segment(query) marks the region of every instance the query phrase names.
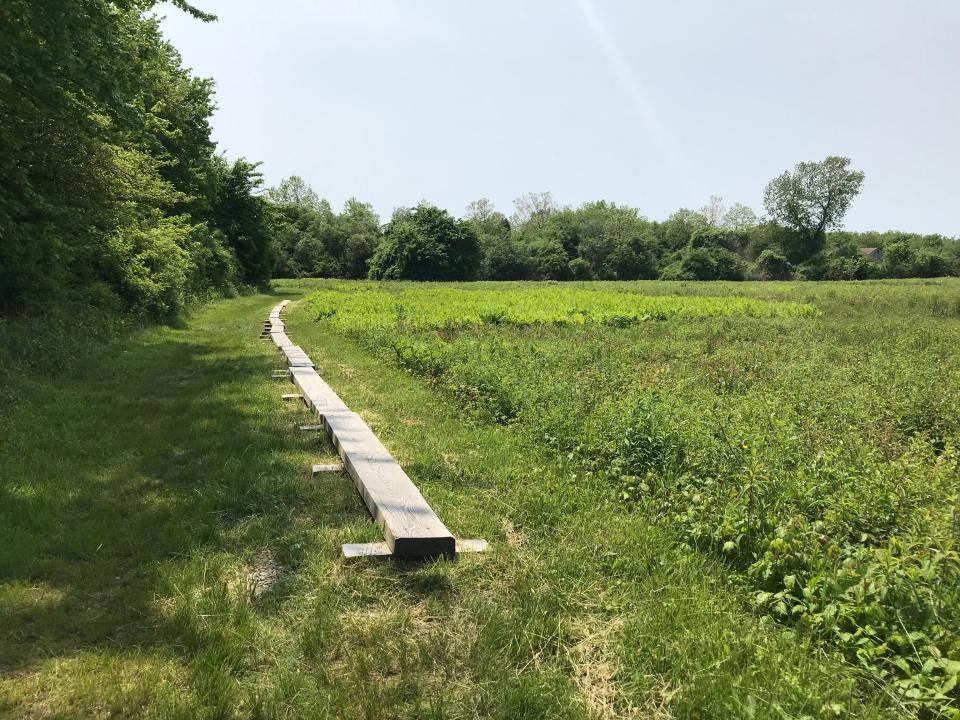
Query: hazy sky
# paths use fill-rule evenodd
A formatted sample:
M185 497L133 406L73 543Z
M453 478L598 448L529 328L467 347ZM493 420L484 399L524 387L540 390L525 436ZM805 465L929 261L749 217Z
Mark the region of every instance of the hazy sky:
M960 235L960 0L822 0L793 3L777 0L647 0L209 0L193 0L220 20L206 25L164 5L165 31L197 74L216 78L219 109L213 120L215 138L229 156L261 160L268 185L297 173L337 207L352 195L371 203L386 220L393 208L426 199L460 216L469 200L486 196L509 215L514 198L527 191L550 190L561 205L604 199L635 206L652 219L663 219L680 206L700 208L712 194L762 210L762 189L771 178L801 161L846 154L867 175L863 190L847 217L849 229L900 229Z

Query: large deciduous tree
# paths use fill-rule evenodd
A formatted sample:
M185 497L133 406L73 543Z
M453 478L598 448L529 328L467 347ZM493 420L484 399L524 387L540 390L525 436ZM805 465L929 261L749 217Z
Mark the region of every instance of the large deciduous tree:
M387 227L382 241L370 262L370 279L397 279L430 280L471 280L477 276L481 261L481 250L476 231L469 222L455 219L446 211L423 202L414 209L397 211Z
M798 164L793 171L787 171L769 183L764 193L764 205L770 217L776 222L797 232L802 240L800 246L792 249L793 261L805 260L823 249L827 231L839 228L850 205L859 192L864 180L864 172L850 169L850 160L844 157L830 156L820 162L803 162Z
M529 192L514 200L515 212L511 220L512 225L517 228L535 230L541 229L552 214L557 211L557 207L549 191L536 193Z
M735 203L723 216L720 226L736 231L747 230L758 225L758 219L754 211L749 207L741 203Z

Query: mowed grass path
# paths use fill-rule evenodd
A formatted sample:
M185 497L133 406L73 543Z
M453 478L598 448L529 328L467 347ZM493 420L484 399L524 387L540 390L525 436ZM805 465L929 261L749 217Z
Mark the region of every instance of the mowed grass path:
M218 302L195 314L182 328L152 328L107 345L68 372L22 374L4 379L0 434L0 717L311 718L605 718L628 717L770 718L884 715L881 693L854 693L853 671L822 656L802 639L746 611L746 595L715 562L689 548L651 519L624 512L600 487L572 480L568 460L525 445L509 427L472 425L421 382L308 323L288 322L288 333L312 355L321 374L381 436L455 535L489 539L490 554L422 564L343 561L339 544L382 539L345 475L311 481L308 465L335 458L325 440L295 430L307 412L278 398L290 387L269 377L281 362L272 347L255 339L268 310L281 299L296 300L309 289L291 285L276 293Z

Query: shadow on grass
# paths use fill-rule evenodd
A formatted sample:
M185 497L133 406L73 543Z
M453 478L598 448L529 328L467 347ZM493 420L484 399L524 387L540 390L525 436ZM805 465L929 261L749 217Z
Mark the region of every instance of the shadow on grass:
M175 653L192 644L159 613L157 599L166 592L168 566L198 554L239 555L281 540L295 518L312 509L327 523L349 524L358 506L348 482L334 492L309 485L309 473L296 458L311 450L311 440L281 421L280 383L269 378L277 363L271 355L243 348L221 335L208 342L196 330L166 328L118 344L90 359L76 374L55 376L36 374L13 379L21 404L7 415L0 462L0 675L28 672L40 661L93 649L164 646ZM277 412L265 411L263 391L276 395ZM297 294L277 290L276 296Z

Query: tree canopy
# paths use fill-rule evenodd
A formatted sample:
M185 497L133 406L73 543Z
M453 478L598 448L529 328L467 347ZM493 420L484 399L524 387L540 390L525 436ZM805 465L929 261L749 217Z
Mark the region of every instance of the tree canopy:
M146 14L155 3L135 0L11 0L0 4L0 108L0 174L0 311L10 314L62 299L117 303L119 307L159 318L176 314L193 298L230 290L237 281L258 282L265 279L269 246L257 196L255 166L243 161L232 165L216 154L208 123L214 107L212 81L192 76L173 47L162 38L157 19ZM214 19L183 1L176 5L201 20Z
M370 261L370 275L371 279L454 280L470 280L476 278L482 260L478 235L469 222L454 219L447 211L421 202L416 208L398 210L385 230L383 240Z
M849 169L850 160L844 157L830 156L820 162L800 162L793 171L787 171L770 182L764 192L764 205L772 220L797 232L804 242L797 252L811 255L823 249L827 231L839 228L850 205L859 192L864 180L864 172Z

